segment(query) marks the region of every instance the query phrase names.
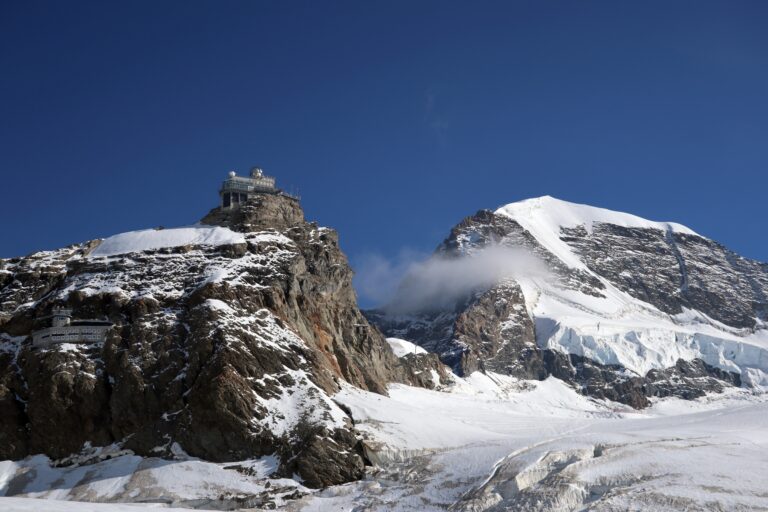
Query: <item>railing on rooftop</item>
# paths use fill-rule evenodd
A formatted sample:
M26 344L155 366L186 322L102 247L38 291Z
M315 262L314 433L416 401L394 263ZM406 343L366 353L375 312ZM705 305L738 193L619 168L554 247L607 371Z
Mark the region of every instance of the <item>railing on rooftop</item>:
M296 194L288 193L289 192L280 191L279 194L280 195L293 199L297 201L300 201L300 195Z
M231 176L223 182L221 189L221 194L234 193L244 193L261 192L277 194L284 196L300 202L300 195L286 192L279 189L275 186L275 178L267 176L244 177L240 176ZM230 207L228 196L224 198L224 207ZM233 203L243 202L241 198L232 199Z
M49 327L33 333L33 346L38 347L61 343L71 342L75 343L80 342L92 343L105 341L107 333L111 327L111 324L107 325L89 326L71 326Z
M253 191L276 191L274 178L251 178L233 177L224 181L222 185L222 191L252 192Z

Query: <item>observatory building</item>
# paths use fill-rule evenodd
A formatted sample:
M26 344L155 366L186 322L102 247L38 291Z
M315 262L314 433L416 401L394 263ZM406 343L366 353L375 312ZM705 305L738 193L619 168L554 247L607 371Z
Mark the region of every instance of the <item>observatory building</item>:
M61 343L93 343L105 341L107 333L113 324L107 321L91 319L84 319L72 320L72 310L58 307L54 307L50 317L51 321L51 326L32 333L33 346L42 348Z
M234 208L245 202L254 195L259 194L276 194L299 200L298 196L291 195L282 191L275 186L275 178L264 174L262 169L258 167L251 168L250 176L244 177L238 176L234 171L230 172L228 177L223 183L220 191L221 203L221 208Z

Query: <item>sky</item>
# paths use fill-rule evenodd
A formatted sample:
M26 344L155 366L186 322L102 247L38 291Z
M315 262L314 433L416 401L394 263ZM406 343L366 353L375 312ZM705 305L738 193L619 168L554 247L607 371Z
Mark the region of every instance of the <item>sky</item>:
M356 267L372 256L389 260L431 252L457 222L479 210L542 195L629 212L654 220L680 222L748 257L768 262L768 239L765 235L768 168L768 2L726 1L545 1L224 1L109 2L0 0L0 170L2 176L0 257L13 257L134 229L192 224L218 203L217 187L231 169L243 174L256 164L277 178L279 186L300 193L307 218L339 230L342 247Z

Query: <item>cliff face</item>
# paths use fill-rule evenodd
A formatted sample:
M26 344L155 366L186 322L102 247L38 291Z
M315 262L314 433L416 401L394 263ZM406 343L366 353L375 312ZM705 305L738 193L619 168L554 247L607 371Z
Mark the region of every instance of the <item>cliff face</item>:
M278 195L265 195L233 212L211 211L202 224L222 226L200 238L203 227L140 233L115 240L98 241L0 262L0 458L15 459L40 452L59 459L81 449L85 442L100 446L116 442L141 455L164 455L179 446L191 455L219 462L277 454L280 460L279 474L299 474L309 486L324 486L359 478L364 467L357 438L345 414L329 397L345 383L383 394L390 380L418 384L418 376L396 359L380 333L359 313L351 283L352 274L334 231L305 221L297 201ZM32 348L29 336L54 306L69 306L79 318L108 318L114 325L103 345L63 344L44 349ZM191 231L190 243L179 243Z
M719 322L736 328L753 329L768 316L768 265L744 258L714 241L695 235L650 229L632 228L603 224L595 226L590 234L582 227L563 230L563 239L583 260L590 269L633 297L649 303L668 314L680 314L686 309L696 310Z
M527 379L541 379L551 375L567 381L586 394L644 407L652 396L694 397L732 385L768 383L768 333L766 326L768 271L766 264L746 259L680 225L647 221L628 215L542 197L504 207L494 212L484 210L460 222L437 249L434 258L444 260L468 258L492 247L512 248L532 256L546 268L546 275L500 275L494 284L473 289L447 307L408 312L381 310L365 313L388 335L410 340L434 352L460 375L483 369ZM401 292L414 284L404 283Z

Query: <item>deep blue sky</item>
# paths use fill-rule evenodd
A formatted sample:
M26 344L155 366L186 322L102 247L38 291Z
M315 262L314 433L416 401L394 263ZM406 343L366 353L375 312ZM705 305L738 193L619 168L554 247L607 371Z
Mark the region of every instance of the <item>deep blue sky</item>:
M404 247L429 252L457 221L477 210L543 194L630 212L656 220L676 220L753 258L767 261L766 210L768 187L768 1L521 2L281 2L42 2L6 0L0 2L0 164L2 183L0 257L14 256L132 229L193 223L216 204L219 183L231 168L243 172L256 163L278 177L278 184L299 189L308 218L340 230L342 246L354 261L371 252L393 257Z

